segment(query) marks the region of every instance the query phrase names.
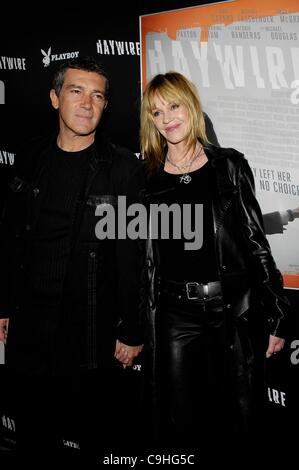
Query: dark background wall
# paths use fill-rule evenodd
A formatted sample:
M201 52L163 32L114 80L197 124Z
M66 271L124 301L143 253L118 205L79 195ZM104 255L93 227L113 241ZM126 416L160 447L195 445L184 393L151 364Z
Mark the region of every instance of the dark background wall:
M126 6L117 7L111 2L99 7L83 6L78 9L73 6L68 9L64 6L61 12L59 4L49 10L45 7L21 10L7 16L6 33L2 30L0 34L1 43L0 56L26 58L26 70L22 71L0 69L0 78L5 84L5 105L0 106L2 129L0 139L0 145L13 151L20 140L29 135L38 134L55 125L56 121L56 113L51 110L48 93L51 83L51 77L57 61L52 61L48 67L43 66L41 49L47 51L50 46L54 55L66 52L79 51L80 55L93 55L101 61L111 76L111 97L106 124L112 139L138 151L138 116L140 96L140 73L139 56L125 53L121 55L113 52L111 47L102 54L97 54L97 42L107 40L139 42L139 15L213 2L163 0L141 1L139 7L128 1Z
M136 45L139 41L139 15L192 6L213 2L164 0L141 1L139 7L132 2L117 7L113 2L99 3L98 7L83 2L81 7L61 5L58 3L42 4L38 7L34 7L27 3L19 8L10 7L6 13L1 15L0 44L0 57L4 57L6 66L0 66L0 80L4 83L5 103L0 105L0 120L1 124L0 141L0 201L3 197L3 193L7 177L11 170L11 162L5 162L4 152L10 152L12 161L22 140L53 130L57 124L56 112L52 109L49 99L49 91L53 72L58 61L51 61L48 67L44 67L42 48L46 53L51 46L51 54L71 53L75 51L82 55L94 55L105 67L111 78L111 94L109 106L102 124L113 141L129 148L135 152L139 152L138 139L138 119L140 99L140 57L137 53ZM118 54L115 47L109 47L98 54L97 43L102 45L110 40L124 42L124 54ZM15 62L11 69L7 66L7 58L21 59L22 69L18 71ZM126 52L132 42L135 54Z

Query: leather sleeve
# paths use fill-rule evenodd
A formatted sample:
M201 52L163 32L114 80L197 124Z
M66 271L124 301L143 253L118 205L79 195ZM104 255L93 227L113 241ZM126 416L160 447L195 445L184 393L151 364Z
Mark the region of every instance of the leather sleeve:
M254 178L247 160L243 158L240 163L238 183L241 224L245 242L249 252L249 257L252 261L254 276L261 302L268 321L270 334L281 337L286 336L287 326L287 322L290 311L290 305L284 294L282 276L276 265L272 255L270 247L265 235L262 215L261 210L255 195Z
M120 341L131 346L143 344L144 338L145 302L146 302L145 287L145 239L133 239L127 235L126 239L117 240L116 255L118 274L118 300L120 318L117 336ZM138 164L132 171L127 179L126 190L127 209L130 204L139 203L141 191L144 187L144 177L142 164ZM127 217L127 228L130 221Z
M17 268L17 256L21 249L22 236L24 229L24 222L26 214L26 195L28 192L28 184L21 178L14 176L9 183L5 196L5 201L1 212L0 223L0 318L7 318L12 316L16 306L15 292L19 277Z
M271 234L283 233L283 224L280 213L277 211L271 213L263 214L263 220L265 229L265 233L270 235Z

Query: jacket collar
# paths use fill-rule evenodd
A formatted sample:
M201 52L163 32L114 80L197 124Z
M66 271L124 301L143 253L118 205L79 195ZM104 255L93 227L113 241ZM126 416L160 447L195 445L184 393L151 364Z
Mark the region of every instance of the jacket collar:
M231 192L236 189L234 182L233 182L229 164L228 163L228 157L230 157L232 153L232 149L219 147L209 144L204 147L208 159L212 167L215 171L214 172L216 180L216 187L219 195L223 195Z
M57 138L57 134L52 135L44 138L40 138L32 142L31 150L31 154L35 155L34 161L36 160L32 167L34 171L33 181L37 184L43 171L48 162L49 150L54 147ZM89 162L91 173L93 173L99 168L101 164L112 164L112 147L107 138L102 133L98 132L96 134L95 142ZM22 170L20 175L25 176L23 174ZM27 159L23 158L24 162Z
M95 150L92 155L90 162L90 165L92 169L96 169L100 162L101 163L112 164L112 146L103 132L98 131L96 132L94 150Z

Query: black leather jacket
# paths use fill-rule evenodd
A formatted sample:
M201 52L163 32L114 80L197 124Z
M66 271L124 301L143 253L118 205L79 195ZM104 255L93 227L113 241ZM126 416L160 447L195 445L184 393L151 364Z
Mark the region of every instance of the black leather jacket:
M117 197L124 194L127 198L127 204L137 201L140 190L144 185L143 169L140 161L128 150L110 143L102 136L97 138L93 153L88 163L88 167L83 186L77 195L75 207L72 215L71 234L71 252L64 281L61 302L60 336L59 342L58 361L63 362L69 367L95 368L106 359L113 358L116 337L123 342L130 345L137 345L143 342L142 320L144 315L145 297L142 284L142 254L140 242L132 240L99 240L95 235L95 226L98 219L95 215L95 210L98 205L107 203L117 206ZM0 314L1 318L12 317L11 326L22 315L26 315L28 319L27 327L30 331L30 313L21 311L26 301L27 266L31 264L27 256L30 251L31 236L38 218L42 197L39 182L47 164L48 150L55 138L37 139L17 155L19 163L17 173L10 185L8 202L3 215L1 227L2 248L0 274L1 279ZM8 347L12 340L13 327L10 331Z
M266 317L267 333L284 338L286 332L287 319L290 307L283 290L282 277L274 262L269 245L264 233L262 216L260 208L255 196L254 179L248 163L243 154L233 149L209 145L204 149L215 174L212 201L216 257L226 310L231 322L237 324L258 315ZM152 351L152 360L155 361L155 325L158 312L158 300L159 258L158 247L154 240L149 240L147 250L147 257L148 275L150 286L150 293L148 315L148 343ZM153 189L155 176L149 179L147 195L149 203L154 195Z

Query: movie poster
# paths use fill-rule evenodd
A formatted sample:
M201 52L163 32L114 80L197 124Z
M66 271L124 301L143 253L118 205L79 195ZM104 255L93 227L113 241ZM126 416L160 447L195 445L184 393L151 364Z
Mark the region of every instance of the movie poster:
M212 120L220 145L224 147L233 147L245 154L254 172L257 196L263 212L267 235L275 260L284 277L285 287L299 289L299 252L298 247L299 229L299 0L234 0L148 15L140 17L140 25L142 48L142 85L155 74L173 70L183 73L198 87L204 110Z

